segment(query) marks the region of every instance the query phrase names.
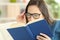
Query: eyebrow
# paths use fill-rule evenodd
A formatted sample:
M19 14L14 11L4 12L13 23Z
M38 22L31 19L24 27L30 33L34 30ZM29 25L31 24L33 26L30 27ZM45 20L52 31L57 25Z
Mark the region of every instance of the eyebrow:
M36 13L31 13L27 12L27 13L32 14L38 14ZM37 13L40 14L42 13Z

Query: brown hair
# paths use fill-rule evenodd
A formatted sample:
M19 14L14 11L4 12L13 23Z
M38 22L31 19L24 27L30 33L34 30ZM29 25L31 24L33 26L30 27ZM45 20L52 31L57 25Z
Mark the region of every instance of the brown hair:
M28 7L32 5L36 5L39 9L43 15L45 19L46 19L49 24L52 24L54 21L50 16L46 5L44 1L45 0L30 0L26 8L25 13L27 13L28 9ZM28 20L26 16L27 21L25 22L28 22Z

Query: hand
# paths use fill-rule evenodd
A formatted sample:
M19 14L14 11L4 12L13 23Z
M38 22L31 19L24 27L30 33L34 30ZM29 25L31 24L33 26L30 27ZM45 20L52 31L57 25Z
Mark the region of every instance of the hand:
M24 13L26 12L21 13L21 14L17 16L17 22L21 24L26 24L26 19Z
M41 36L37 36L37 40L51 40L51 38L45 34L41 33L40 34ZM44 36L45 37L41 37L43 36Z

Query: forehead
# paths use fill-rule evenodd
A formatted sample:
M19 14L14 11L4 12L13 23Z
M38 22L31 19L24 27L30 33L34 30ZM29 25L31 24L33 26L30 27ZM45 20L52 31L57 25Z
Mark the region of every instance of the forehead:
M36 5L32 5L28 7L28 12L31 13L41 13L39 9Z

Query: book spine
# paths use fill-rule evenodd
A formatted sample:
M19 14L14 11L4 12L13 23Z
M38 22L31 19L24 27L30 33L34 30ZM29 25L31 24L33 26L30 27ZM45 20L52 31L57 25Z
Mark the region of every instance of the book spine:
M26 29L32 38L34 40L36 39L34 37L33 34L28 26L27 25Z

